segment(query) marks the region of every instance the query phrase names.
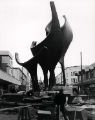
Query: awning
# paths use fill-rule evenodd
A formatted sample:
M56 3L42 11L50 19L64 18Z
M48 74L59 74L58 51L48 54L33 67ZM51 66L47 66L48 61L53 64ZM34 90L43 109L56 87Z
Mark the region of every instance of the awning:
M5 72L1 70L0 71L0 76L1 82L3 79L4 82L2 83L7 82L12 83L17 85L21 85L21 82L10 75Z

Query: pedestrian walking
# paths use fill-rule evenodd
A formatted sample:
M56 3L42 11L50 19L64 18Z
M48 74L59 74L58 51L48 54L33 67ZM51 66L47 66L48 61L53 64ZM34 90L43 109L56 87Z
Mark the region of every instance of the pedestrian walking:
M55 95L54 100L55 105L57 105L57 113L59 116L59 108L62 113L65 120L69 120L67 118L67 112L65 108L66 100L66 96L63 92L63 89L60 89L59 93Z

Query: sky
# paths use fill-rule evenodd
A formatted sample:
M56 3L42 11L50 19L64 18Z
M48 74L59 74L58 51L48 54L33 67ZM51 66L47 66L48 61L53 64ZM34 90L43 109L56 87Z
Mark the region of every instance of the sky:
M32 57L33 57L31 52L30 49L32 41L37 41L38 44L45 39L46 35L45 34L45 28L51 19L51 15L50 2L49 0L0 0L0 50L8 50L12 54L14 66L18 66L14 59L15 53L16 52L18 52L20 61L24 62L28 60ZM94 53L95 49L94 45L95 41L95 0L54 0L58 15L60 21L60 25L63 25L64 23L63 15L66 15L68 21L72 29L73 33L73 39L69 47L65 56L65 67L76 66L81 64L80 59L80 52L82 52L82 64L85 65L89 65L95 62L95 55ZM56 74L60 74L60 66L58 65L56 70Z

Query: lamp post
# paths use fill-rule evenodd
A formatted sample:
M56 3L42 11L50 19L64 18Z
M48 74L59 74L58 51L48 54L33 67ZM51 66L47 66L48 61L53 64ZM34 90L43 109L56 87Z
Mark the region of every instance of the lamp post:
M22 67L22 86L23 84L23 65Z
M81 82L83 82L82 79L82 52L80 52L81 62Z

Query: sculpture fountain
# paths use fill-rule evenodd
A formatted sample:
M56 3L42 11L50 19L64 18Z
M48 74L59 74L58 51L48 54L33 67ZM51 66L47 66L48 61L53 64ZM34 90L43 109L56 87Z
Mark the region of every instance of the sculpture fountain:
M51 22L47 25L45 31L46 29L46 38L40 43L36 45L35 41L34 43L33 41L33 46L31 47L31 51L33 55L33 58L23 63L20 62L18 58L18 54L16 52L15 56L17 63L22 66L26 68L29 72L31 76L33 88L34 91L39 91L40 89L38 84L37 69L37 65L38 63L41 67L43 71L44 77L44 82L45 88L49 88L50 89L56 84L55 75L54 71L56 66L58 62L61 64L62 68L63 76L65 75L64 72L64 57L67 50L72 40L73 36L72 31L66 18L66 16L63 16L63 17L65 20L65 22L63 26L61 28L60 25L58 17L54 3L54 2L51 1L50 4L52 14L52 18ZM48 71L50 72L50 76L48 80ZM64 80L65 81L65 78L64 76ZM64 82L64 84L66 83Z

